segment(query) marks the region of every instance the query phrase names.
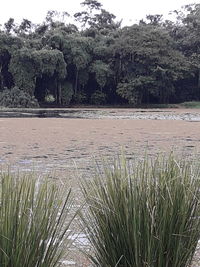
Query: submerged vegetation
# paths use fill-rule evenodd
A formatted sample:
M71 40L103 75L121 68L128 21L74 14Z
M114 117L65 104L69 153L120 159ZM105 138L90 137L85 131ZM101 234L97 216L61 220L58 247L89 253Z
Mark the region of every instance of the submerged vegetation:
M88 206L86 213L82 215L82 221L89 239L93 248L93 253L88 255L95 266L100 266L115 267L113 266L134 267L150 266L159 267L183 267L190 266L200 235L200 173L199 164L193 163L189 161L179 160L172 155L168 158L159 157L152 161L147 158L141 161L130 163L123 159L114 163L114 167L105 167L104 171L93 179L87 181L83 181L82 189Z
M199 69L200 45L199 29L200 25L200 4L185 6L182 10L173 12L176 17L175 21L166 20L160 15L149 15L137 24L122 27L120 22L116 20L115 16L104 9L101 3L95 0L84 0L80 11L73 15L74 24L72 24L72 17L67 12L59 13L55 11L49 11L43 23L35 25L26 18L18 25L11 17L0 29L0 92L17 87L32 97L34 96L40 104L60 105L79 104L128 104L132 105L178 103L186 101L198 101L200 97L200 73ZM7 102L1 102L1 105L7 106ZM19 101L16 96L15 102Z

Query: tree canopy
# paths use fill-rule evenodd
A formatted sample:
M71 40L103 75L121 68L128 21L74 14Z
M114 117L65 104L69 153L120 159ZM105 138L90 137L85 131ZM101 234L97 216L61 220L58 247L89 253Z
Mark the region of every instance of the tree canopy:
M72 15L77 23L72 24L70 14L66 12L49 11L45 19L41 24L35 25L28 19L24 19L18 25L12 17L0 28L0 92L16 87L38 100L41 105L49 101L62 105L87 103L104 104L127 104L136 105L154 103L170 103L192 100L200 100L200 4L187 5L181 10L173 12L177 15L175 21L164 20L162 15L148 15L137 24L124 28L114 15L104 9L101 3L95 0L86 0L80 4L83 9Z

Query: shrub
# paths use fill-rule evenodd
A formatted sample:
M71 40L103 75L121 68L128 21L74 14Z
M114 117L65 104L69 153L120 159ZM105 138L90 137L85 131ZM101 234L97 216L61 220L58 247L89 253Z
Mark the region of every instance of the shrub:
M153 161L146 159L132 166L127 162L123 160L114 163L114 168L106 167L102 175L98 175L91 181L83 182L82 187L83 192L88 205L86 215L81 216L84 227L93 248L93 253L88 255L95 266L101 266L112 267L116 266L127 267L142 267L146 266L159 267L184 267L190 265L196 247L200 236L200 178L199 167L193 163L175 159L172 155L168 159L158 158Z
M97 105L105 104L106 102L106 94L98 90L94 92L91 96L91 103Z
M45 97L45 102L48 103L54 103L56 99L55 98L52 94L47 94Z
M37 101L34 96L30 96L29 94L22 90L21 91L18 87L14 87L11 89L6 89L0 93L0 106L4 107L15 108L32 108L39 107L39 105Z
M48 181L40 182L31 176L16 177L8 173L0 175L0 261L0 267L36 267L50 267L57 266L59 261L63 255L63 253L69 243L66 242L66 233L73 217L69 220L67 216L72 204L71 194L70 190L67 192L61 192L60 188L54 184L52 184Z
M74 95L74 102L78 104L86 104L87 102L87 96L85 92L81 91L80 91L78 92L77 93L75 97Z
M184 102L180 104L181 107L186 108L200 108L200 102L198 101L192 101L188 102Z
M72 84L69 82L63 82L62 87L61 95L62 99L62 104L65 105L69 105L70 101L71 102L73 94L74 93Z

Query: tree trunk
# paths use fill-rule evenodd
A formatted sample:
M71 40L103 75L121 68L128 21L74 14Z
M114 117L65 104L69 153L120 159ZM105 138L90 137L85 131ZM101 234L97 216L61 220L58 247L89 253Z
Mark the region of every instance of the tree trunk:
M78 76L79 72L77 68L76 75L75 84L74 93L75 97L77 94L78 80Z
M196 73L197 83L194 95L196 96L199 101L200 99L200 64L198 67L197 75Z
M1 72L2 70L2 66L0 66L0 91L3 90L3 77Z
M57 79L57 87L56 85L57 89L56 96L56 100L57 104L59 104L60 106L61 102L61 84Z
M61 105L61 84L62 83L58 82L58 104Z

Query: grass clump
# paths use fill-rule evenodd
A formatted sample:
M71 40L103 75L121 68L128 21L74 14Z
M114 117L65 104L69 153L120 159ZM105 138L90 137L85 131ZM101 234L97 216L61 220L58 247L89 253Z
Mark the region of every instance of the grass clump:
M178 108L178 105L174 104L143 104L139 106L140 108L151 109L165 109L174 108Z
M116 162L113 167L105 167L103 174L99 174L91 181L83 182L82 188L87 204L86 214L82 215L82 221L89 239L93 248L93 252L89 256L95 266L101 266L112 267L116 266L127 267L181 267L190 266L200 235L200 176L199 167L193 163L188 161L178 160L171 155L167 158L159 157L154 160L145 159L145 160L132 164L123 159Z
M200 101L190 101L188 102L184 102L180 104L181 107L188 108L195 108L199 109L200 107Z
M14 176L9 173L1 173L0 176L0 267L46 267L57 266L69 242L66 242L67 235L66 234L73 217L73 215L69 221L68 216L72 204L71 191L69 190L64 192L56 185L46 180L39 183L39 181L30 175L28 176L18 177Z

